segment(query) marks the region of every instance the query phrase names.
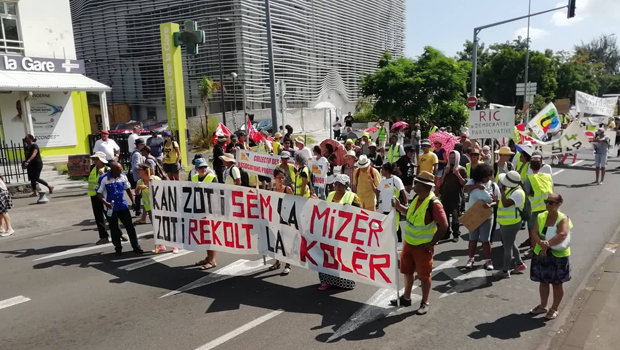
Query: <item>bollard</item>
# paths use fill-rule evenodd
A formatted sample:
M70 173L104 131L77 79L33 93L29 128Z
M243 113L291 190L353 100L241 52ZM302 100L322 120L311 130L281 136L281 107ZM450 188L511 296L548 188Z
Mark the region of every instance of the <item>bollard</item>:
M37 200L37 204L45 204L50 202L50 200L47 196L47 192L39 192L39 199Z

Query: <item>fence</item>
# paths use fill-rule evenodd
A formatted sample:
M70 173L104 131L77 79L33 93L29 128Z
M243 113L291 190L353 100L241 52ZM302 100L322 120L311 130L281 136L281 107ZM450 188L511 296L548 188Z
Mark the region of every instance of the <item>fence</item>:
M118 145L120 149L120 153L118 161L122 165L124 169L129 169L131 166L131 155L128 148L128 138L131 134L118 134L110 133L108 138L115 141ZM101 134L92 134L88 136L90 151L92 155L94 147L97 140L101 139Z
M25 160L25 147L21 144L14 144L12 141L10 144L0 143L0 174L3 180L6 184L15 183L24 183L28 182L27 170L22 168L22 164Z

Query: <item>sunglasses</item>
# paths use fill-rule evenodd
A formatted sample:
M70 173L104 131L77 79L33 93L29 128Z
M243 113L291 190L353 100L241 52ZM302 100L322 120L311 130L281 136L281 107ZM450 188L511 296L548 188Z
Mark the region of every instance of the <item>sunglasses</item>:
M544 203L550 205L555 205L560 204L559 202L548 200L544 200Z

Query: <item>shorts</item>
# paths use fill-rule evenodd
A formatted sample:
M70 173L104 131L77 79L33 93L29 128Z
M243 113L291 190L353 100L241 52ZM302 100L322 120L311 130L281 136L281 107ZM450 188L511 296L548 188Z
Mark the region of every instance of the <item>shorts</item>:
M411 275L415 272L417 275L420 281L430 282L433 265L434 247L430 247L430 252L423 246L417 246L411 245L404 241L403 245L403 249L400 256L400 270L402 274Z
M419 154L420 152L420 144L416 144L418 145L414 145L412 146L413 148L414 153Z
M534 227L537 222L539 214L540 214L544 211L540 211L538 212L532 212L530 217L527 223L528 231L531 231Z
M443 174L445 168L443 169L438 169L437 171L436 178L440 178L444 175Z
M385 149L386 145L386 140L381 140L383 141L378 141L378 147L380 150Z
M180 167L179 163L171 164L164 163L163 165L163 169L165 173L174 174L178 174L180 171Z
M480 226L473 231L469 233L469 241L473 241L485 243L488 243L491 235L493 219L491 218L482 223Z
M258 175L258 178L259 182L265 182L269 183L271 182L271 178L267 176L264 176Z
M607 153L600 154L598 153L596 154L595 155L595 167L598 168L602 168L606 167L607 161Z

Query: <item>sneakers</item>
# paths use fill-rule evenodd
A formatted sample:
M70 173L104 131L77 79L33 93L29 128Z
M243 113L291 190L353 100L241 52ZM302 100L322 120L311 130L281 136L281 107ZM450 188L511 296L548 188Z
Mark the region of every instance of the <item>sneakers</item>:
M100 245L110 243L109 238L102 238L100 239L96 242L95 243L96 245Z
M469 258L467 261L466 265L464 266L468 269L469 269L473 268L474 262L474 258Z
M8 237L14 234L16 232L12 229L8 231L0 234L0 237Z
M172 253L174 254L178 254L179 250L179 249L175 247L172 249Z
M456 243L459 242L459 236L456 236L452 238L452 242Z
M430 308L430 304L426 302L421 302L420 307L417 311L417 315L423 315L427 314Z
M407 307L412 305L412 303L411 299L406 299L402 296L400 296L400 306L403 307ZM398 300L396 299L394 299L390 301L390 305L395 306L399 305L398 304Z
M115 249L115 255L118 256L122 256L122 249Z
M494 270L494 266L492 260L487 260L487 263L486 261L485 266L486 270L490 271Z
M515 273L519 273L527 269L527 265L524 263L522 263L522 264L516 267L513 271Z
M138 248L134 248L133 251L136 254L143 254L144 252L139 246Z
M121 241L125 242L129 241L129 240L128 236L123 234L123 236L122 234L120 238L121 240Z
M501 270L495 273L495 275L496 277L501 278L510 278L511 276L509 271L505 271Z

